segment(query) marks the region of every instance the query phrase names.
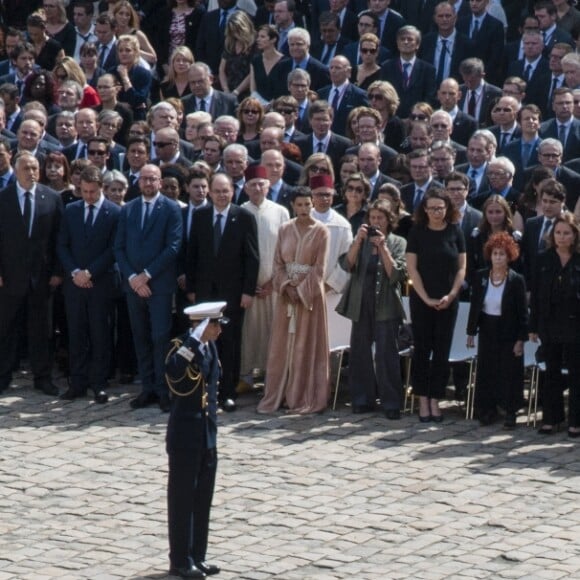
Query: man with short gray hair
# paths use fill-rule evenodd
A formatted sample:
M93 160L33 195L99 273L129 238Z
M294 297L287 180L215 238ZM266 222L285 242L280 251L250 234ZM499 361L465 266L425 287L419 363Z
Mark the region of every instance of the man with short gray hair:
M225 172L232 180L234 188L234 194L232 200L232 204L241 205L249 200L244 189L245 183L245 179L244 174L248 166L248 152L245 146L241 144L235 143L227 146L223 151L222 162Z

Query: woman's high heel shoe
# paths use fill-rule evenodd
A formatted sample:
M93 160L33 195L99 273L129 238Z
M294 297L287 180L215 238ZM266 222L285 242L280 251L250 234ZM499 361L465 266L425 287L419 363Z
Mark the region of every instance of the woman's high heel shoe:
M579 438L580 436L580 430L574 430L568 429L568 437L571 438Z
M546 425L545 425L541 427L538 431L538 434L543 435L551 435L555 433L560 431L560 423L558 423L552 426Z

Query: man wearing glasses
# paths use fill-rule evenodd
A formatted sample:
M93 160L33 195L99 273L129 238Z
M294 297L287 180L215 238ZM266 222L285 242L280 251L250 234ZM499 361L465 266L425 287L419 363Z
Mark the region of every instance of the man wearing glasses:
M272 106L273 110L284 117L284 142L295 142L295 139L305 134L296 128L296 123L298 119L298 112L299 106L297 100L289 94L278 98L273 101Z
M177 164L185 168L189 168L192 164L181 152L179 146L179 134L175 129L168 127L155 131L153 144L156 154L156 158L151 162L160 167L170 164Z
M379 20L375 14L370 10L366 10L358 14L358 22L357 26L358 32L358 39L367 33L371 33L378 37L379 24ZM346 45L343 51L343 55L347 58L352 65L357 65L362 63L360 42L358 40ZM381 63L390 58L391 54L382 44L379 48L379 53L376 62Z
M514 98L509 96L502 96L492 109L491 114L494 125L489 128L496 138L498 145L497 152L503 154L506 146L513 141L521 137L522 132L517 120L519 105L518 101Z

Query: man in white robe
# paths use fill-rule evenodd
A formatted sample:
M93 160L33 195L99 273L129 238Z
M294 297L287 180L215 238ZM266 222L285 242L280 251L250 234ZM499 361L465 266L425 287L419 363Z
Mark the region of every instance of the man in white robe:
M257 223L260 262L255 299L245 313L242 335L241 381L237 388L238 393L249 391L253 384L253 374L255 370L265 370L272 322L278 294L273 291L272 280L274 255L280 226L289 219L289 211L284 207L266 198L270 184L265 166L249 166L245 173L245 191L250 199L241 206L253 214Z

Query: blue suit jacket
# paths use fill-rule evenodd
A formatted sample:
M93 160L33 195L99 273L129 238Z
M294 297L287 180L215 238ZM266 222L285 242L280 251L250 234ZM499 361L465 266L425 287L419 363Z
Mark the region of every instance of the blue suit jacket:
M353 109L360 106L370 106L367 97L366 91L362 90L351 83L350 82L344 92L337 111L335 112L332 125L332 131L340 135L344 136L348 116ZM333 91L333 85L329 85L318 91L319 98L330 102L330 96Z
M57 248L57 252L64 269L64 285L77 289L72 282L70 275L75 269L87 270L91 273L94 292L102 292L112 296L114 289L114 260L113 247L121 208L105 198L92 227L87 231L84 224L85 212L83 199L66 206L59 233Z
M125 291L132 292L127 279L133 274L139 274L146 270L152 275L148 285L153 293L164 294L175 292L176 285L178 256L182 240L182 218L178 204L160 194L151 210L146 230L142 230L142 197L133 200L124 206L121 211L114 249L115 256L125 283Z
M563 162L580 157L580 121L574 118L573 117L572 124L569 130L563 152ZM558 139L558 123L556 119L551 119L542 123L539 130L539 134L542 139L551 138Z

